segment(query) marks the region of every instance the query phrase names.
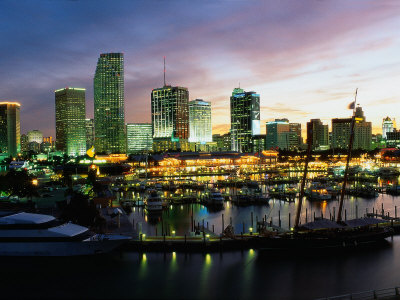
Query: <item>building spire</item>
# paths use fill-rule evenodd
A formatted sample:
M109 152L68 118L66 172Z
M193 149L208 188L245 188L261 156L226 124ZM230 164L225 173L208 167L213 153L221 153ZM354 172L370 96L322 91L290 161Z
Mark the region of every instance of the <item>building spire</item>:
M166 58L164 55L164 70L163 74L164 78L164 86L166 86L166 74L165 59Z

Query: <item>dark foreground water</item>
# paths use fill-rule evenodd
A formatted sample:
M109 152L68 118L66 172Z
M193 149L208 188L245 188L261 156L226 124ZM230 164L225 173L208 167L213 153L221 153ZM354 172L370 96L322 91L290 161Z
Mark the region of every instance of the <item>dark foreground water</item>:
M122 298L185 299L312 299L324 296L329 296L352 292L397 286L400 282L400 237L396 237L388 245L375 249L350 253L324 253L296 255L296 248L290 253L280 255L251 250L240 252L192 254L178 253L147 253L143 254L128 252L96 257L64 258L23 258L0 258L0 274L1 298L35 298L46 299L69 298L88 298L118 299Z

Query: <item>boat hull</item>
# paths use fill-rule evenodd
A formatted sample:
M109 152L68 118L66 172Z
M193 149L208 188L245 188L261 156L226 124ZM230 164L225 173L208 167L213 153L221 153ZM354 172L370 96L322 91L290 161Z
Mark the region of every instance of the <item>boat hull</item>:
M127 237L117 237L102 241L96 240L75 241L45 242L0 242L0 256L40 256L45 257L56 256L60 257L65 256L82 256L100 254L108 253L121 245L127 241Z
M393 231L384 231L380 232L350 236L322 237L297 238L295 237L259 237L254 239L253 242L257 245L260 250L295 250L293 249L306 251L324 249L348 249L357 248L365 246L369 246L383 242L387 238L393 235Z

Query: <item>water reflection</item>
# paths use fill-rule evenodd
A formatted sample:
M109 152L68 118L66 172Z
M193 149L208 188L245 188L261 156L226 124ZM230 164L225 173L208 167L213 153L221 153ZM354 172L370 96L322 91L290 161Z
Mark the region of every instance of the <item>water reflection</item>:
M147 274L147 257L145 253L141 254L139 254L139 271L138 278L142 280L146 278Z
M211 255L207 253L208 254L205 254L203 265L200 278L200 290L199 288L200 295L199 295L201 299L204 299L206 295L208 292L208 288L210 288L207 283L210 279L210 270L212 266L212 260Z

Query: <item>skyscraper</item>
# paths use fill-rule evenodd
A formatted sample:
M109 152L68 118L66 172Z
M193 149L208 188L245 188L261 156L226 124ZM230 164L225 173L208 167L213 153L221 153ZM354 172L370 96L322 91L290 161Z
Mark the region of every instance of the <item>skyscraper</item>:
M124 58L123 53L106 53L100 55L98 61L94 78L94 115L95 137L95 144L96 152L117 153L126 153L125 125L124 116Z
M14 157L19 153L21 149L20 140L20 104L16 102L0 102L0 149L2 153L6 153Z
M290 127L288 119L275 119L275 121L269 122L266 123L266 148L267 150L275 148L284 149L290 149L290 140L298 136L296 132L290 132Z
M394 132L396 127L395 123L395 119L392 119L388 117L387 117L383 119L382 126L382 137L383 139L387 139L387 133L390 132Z
M148 123L129 123L126 125L127 129L127 154L142 152L143 151L151 151L153 142L152 133L152 124Z
M234 151L245 152L249 152L253 151L253 141L252 136L260 134L260 95L255 92L246 92L242 89L235 87L230 98L231 120L231 127L230 134L231 132L232 150Z
M307 124L307 143L310 138L312 141L312 149L315 150L325 150L330 147L329 146L329 136L328 125L324 125L321 121L320 119L311 119Z
M85 155L86 151L86 140L85 117L85 89L81 88L74 88L69 87L61 89L55 91L56 123L56 146L57 150L65 151L68 156L72 156Z
M211 102L206 102L201 99L197 99L189 102L189 142L202 143L212 142L212 137L211 114Z
M94 119L85 119L86 135L86 148L89 149L94 145L95 136L94 131Z
M171 139L171 141L179 141L179 139L187 140L189 137L189 93L187 88L178 86L174 87L167 85L161 88L153 89L151 95L151 104L153 139Z
M370 150L372 142L372 126L371 122L366 122L362 108L358 106L355 112L354 137L352 149ZM332 148L336 148L347 149L348 147L350 138L351 118L347 118L343 119L332 119L332 139L331 144Z

